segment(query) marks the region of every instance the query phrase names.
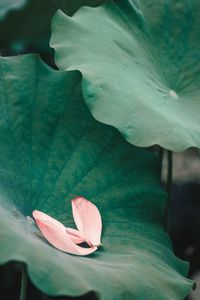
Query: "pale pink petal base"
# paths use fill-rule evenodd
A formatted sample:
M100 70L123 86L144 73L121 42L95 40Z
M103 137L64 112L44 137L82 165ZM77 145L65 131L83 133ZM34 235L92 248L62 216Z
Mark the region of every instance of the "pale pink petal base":
M34 211L33 216L39 228L43 235L47 240L47 241L55 247L60 250L71 254L80 255L88 255L94 252L97 248L98 247L84 248L77 245L71 240L69 235L68 234L64 225L58 221L43 213L38 211Z
M72 211L75 223L78 229L82 234L85 238L87 243L91 246L97 246L101 245L101 242L100 237L101 239L102 223L101 216L96 206L89 201L82 197L78 197L72 200Z

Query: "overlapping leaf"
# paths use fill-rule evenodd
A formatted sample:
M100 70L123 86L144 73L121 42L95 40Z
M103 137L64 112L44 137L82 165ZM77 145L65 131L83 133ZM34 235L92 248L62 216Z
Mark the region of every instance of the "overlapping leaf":
M0 97L0 258L1 264L11 260L24 261L27 265L30 278L44 292L53 295L80 295L93 290L101 300L140 299L179 300L184 298L191 288L192 283L184 277L187 272L187 264L173 256L171 244L162 226L162 220L166 196L159 183L159 164L154 154L132 146L124 141L116 129L99 123L92 118L81 96L81 75L77 72L62 73L50 69L40 61L37 56L28 55L14 58L1 58L0 63L1 76ZM99 208L103 222L102 249L88 257L76 257L62 252L52 247L40 236L37 228L29 217L35 209L43 211L62 222L65 226L75 228L72 218L71 201L77 195L83 195Z
M53 33L51 44L56 49L56 61L61 70L78 69L83 73L83 89L85 99L94 117L104 123L116 126L128 141L135 145L146 146L157 144L174 151L180 151L191 146L200 147L200 104L199 100L200 88L200 48L199 37L200 15L200 2L196 0L189 1L169 0L165 1L153 0L115 0L106 2L103 6L94 9L82 7L73 17L68 17L61 12L57 13L53 22Z

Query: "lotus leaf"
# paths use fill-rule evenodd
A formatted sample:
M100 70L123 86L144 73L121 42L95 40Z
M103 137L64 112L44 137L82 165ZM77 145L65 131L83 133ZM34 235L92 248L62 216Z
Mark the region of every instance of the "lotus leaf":
M93 290L99 299L110 300L139 299L180 300L186 296L193 283L186 278L188 265L174 256L169 238L162 226L166 195L160 184L159 175L160 164L154 153L133 146L126 142L115 128L97 122L91 115L83 99L81 91L81 76L79 72L62 72L50 69L35 54L16 57L0 59L1 70L0 103L0 265L10 261L18 261L26 263L29 275L33 283L44 292L50 295L64 295L75 296L82 295ZM41 237L38 229L31 217L33 210L39 210L55 218L68 227L75 228L71 208L71 199L78 195L82 195L96 205L101 213L103 225L102 242L103 246L89 257L78 257L62 252L49 244Z
M200 103L199 99L200 89L200 42L199 38L200 16L200 2L196 0L187 1L173 0L162 1L158 0L115 0L107 2L103 5L94 9L85 7L81 8L72 18L59 11L54 18L52 27L53 33L50 45L56 49L56 62L61 70L80 70L83 76L83 91L86 102L94 117L101 122L115 126L131 144L144 147L157 144L167 149L175 151L181 151L191 146L200 147Z

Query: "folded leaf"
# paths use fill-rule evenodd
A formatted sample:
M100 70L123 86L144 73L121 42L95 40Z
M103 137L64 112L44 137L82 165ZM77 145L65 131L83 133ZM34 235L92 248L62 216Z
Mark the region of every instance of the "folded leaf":
M192 286L192 282L186 277L189 265L174 256L171 243L163 228L163 216L165 207L166 195L160 184L160 162L154 154L126 143L116 129L97 122L91 116L81 94L81 75L77 72L61 72L50 69L34 54L20 57L0 58L0 142L0 264L15 260L25 262L32 282L45 293L51 295L60 295L79 296L93 290L100 299L109 300L139 299L180 300L186 296ZM51 246L38 235L38 231L27 216L31 216L33 210L42 211L63 223L65 227L75 228L71 211L71 200L78 195L83 195L98 207L103 220L102 248L87 257L72 256L62 252Z
M89 245L94 246L98 246L101 244L100 237L101 239L102 223L101 216L98 209L97 208L94 204L82 197L78 197L73 200L72 201L72 210L75 223L78 229L83 235L86 239L86 241Z
M86 102L94 117L101 122L115 126L129 142L135 145L144 147L157 144L174 151L181 151L191 146L200 147L200 103L199 99L200 89L200 47L199 38L200 16L200 1L194 0L187 1L173 0L162 1L158 0L115 0L106 2L100 7L94 9L85 7L81 8L72 18L59 11L53 19L51 45L56 51L55 60L61 70L80 70L83 76L83 91Z

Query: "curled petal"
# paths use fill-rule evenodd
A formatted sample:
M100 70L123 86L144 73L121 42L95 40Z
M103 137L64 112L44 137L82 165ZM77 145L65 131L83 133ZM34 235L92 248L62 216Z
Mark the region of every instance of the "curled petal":
M43 213L37 211L36 214L34 210L33 215L38 226L43 235L49 243L53 245L56 248L60 250L71 254L80 255L88 255L95 251L97 247L88 248L84 248L77 245L71 240L66 231L66 229L64 225L58 221ZM44 216L44 219L41 219L42 216Z
M69 228L67 226L66 231L67 233L72 242L75 242L73 243L78 244L82 243L86 241L82 234L81 235L80 231L76 230L77 229Z
M34 210L32 214L36 222L37 220L37 219L50 222L51 223L61 228L61 230L64 226L63 224L55 219L44 213L40 211L36 210Z
M101 244L100 237L101 239L102 223L101 216L96 206L89 201L82 197L78 197L72 200L72 211L75 223L78 229L83 235L86 239L86 241L89 245L93 246L97 246Z

